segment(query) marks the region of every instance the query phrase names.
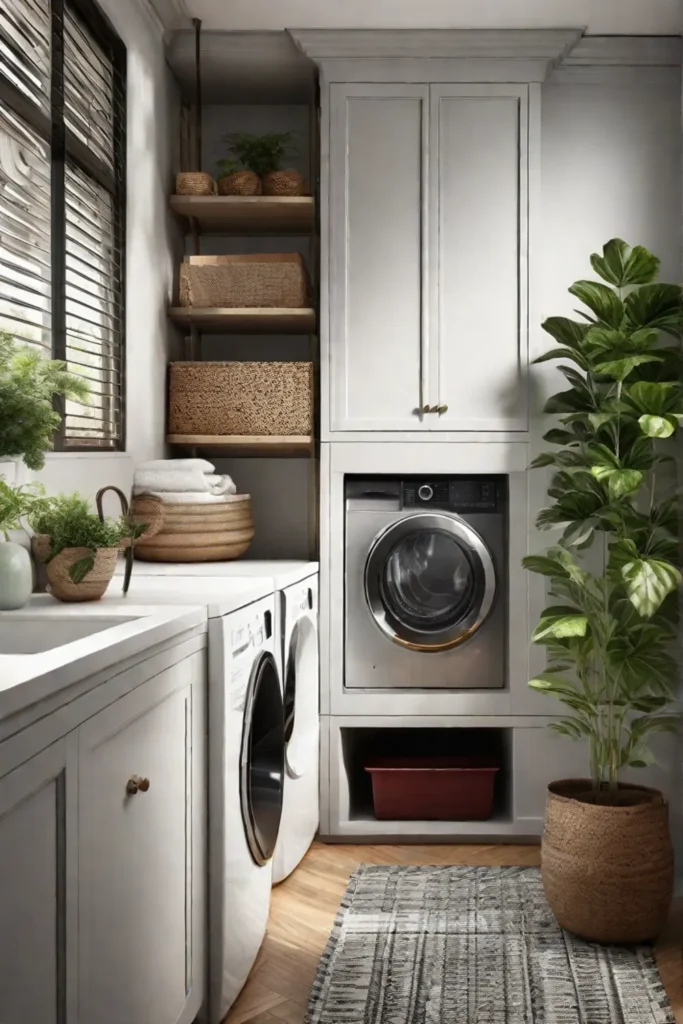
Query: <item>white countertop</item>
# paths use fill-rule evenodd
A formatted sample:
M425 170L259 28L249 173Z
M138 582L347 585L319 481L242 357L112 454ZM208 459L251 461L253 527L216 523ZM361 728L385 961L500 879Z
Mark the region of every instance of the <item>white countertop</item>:
M215 578L234 579L239 577L253 579L259 578L270 581L271 591L284 589L319 572L319 563L314 561L280 560L256 560L240 559L235 561L191 563L166 563L135 561L133 571L133 581L138 577L170 577ZM123 563L116 569L119 574L123 572Z
M207 618L225 615L273 593L272 582L267 578L207 579L196 578L138 577L134 573L128 596L121 595L121 576L115 577L103 599L95 602L63 603L46 594L34 595L25 607L16 611L0 612L0 721L49 696L193 628L206 626ZM99 631L89 632L98 621L103 626Z

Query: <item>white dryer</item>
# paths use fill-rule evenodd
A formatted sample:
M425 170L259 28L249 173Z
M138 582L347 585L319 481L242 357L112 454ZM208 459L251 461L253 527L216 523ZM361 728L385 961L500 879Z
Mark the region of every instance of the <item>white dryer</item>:
M275 597L271 595L228 617L209 621L209 1008L211 1024L221 1021L244 985L265 935L270 904L272 863L283 807L285 752L282 684L278 670L275 625Z
M311 845L319 824L319 664L318 641L318 572L282 590L279 595L283 646L282 656L284 688L285 739L286 744L283 813L273 861L273 883L280 882L295 869Z

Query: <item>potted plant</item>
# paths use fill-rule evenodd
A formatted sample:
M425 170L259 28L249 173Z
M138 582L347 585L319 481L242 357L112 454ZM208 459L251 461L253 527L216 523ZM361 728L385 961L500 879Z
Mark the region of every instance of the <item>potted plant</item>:
M0 461L22 459L29 469L40 470L44 465L46 452L52 450L54 433L60 425L60 417L53 405L54 395L80 402L87 402L90 390L86 380L69 373L63 361L44 359L38 348L18 343L9 332L0 330Z
M294 196L303 194L305 185L303 175L295 169L280 170L280 163L289 154L294 152L292 146L293 132L265 134L261 136L245 133L232 133L224 137L233 159L221 161L219 165L221 176L218 181L218 189L221 194L257 195L263 193L267 195Z
M666 920L672 892L673 866L666 799L657 791L620 781L622 768L647 766L653 759L647 742L652 733L677 730L680 719L673 704L678 669L670 647L676 636L678 561L676 497L666 491L667 441L683 423L683 362L680 345L682 314L680 286L656 282L660 261L645 249L613 238L590 261L601 281L579 280L568 289L588 311L578 311L581 321L552 316L542 326L556 344L535 362L558 359L569 388L549 398L544 412L558 415L560 424L544 435L554 450L542 453L531 465L554 468L555 474L548 492L553 502L538 513L538 528L562 530L559 542L545 553L525 557L524 567L549 579L552 598L531 638L547 649L548 667L529 685L560 700L569 710L566 717L552 726L558 733L587 742L591 779L559 781L549 787L542 851L543 882L549 903L562 927L595 941L623 943L653 940ZM583 555L589 548L598 568L590 569Z
M19 486L12 486L0 475L0 533L4 539L0 543L0 610L11 610L23 607L33 592L33 568L28 550L20 544L10 540L10 532L22 529L24 518L43 510L47 507L49 500L44 497L44 489L38 482Z
M132 543L144 532L145 526L133 524L127 517L101 519L91 511L87 500L77 494L49 499L49 504L30 517L29 521L36 534L33 539L33 551L37 560L45 563L51 593L60 600L74 602L100 599L106 591L115 571L119 548Z

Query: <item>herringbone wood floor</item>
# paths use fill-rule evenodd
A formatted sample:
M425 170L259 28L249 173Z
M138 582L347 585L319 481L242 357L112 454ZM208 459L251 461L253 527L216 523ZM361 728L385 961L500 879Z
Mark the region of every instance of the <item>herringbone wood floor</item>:
M539 863L538 847L497 845L487 846L464 845L460 846L341 846L316 843L294 874L274 890L268 934L247 984L225 1021L229 1024L303 1024L309 989L314 977L319 958L325 946L350 875L360 863L401 864L535 865ZM676 912L658 950L660 969L677 1016L678 1024L683 1024L683 958L682 935L683 913Z

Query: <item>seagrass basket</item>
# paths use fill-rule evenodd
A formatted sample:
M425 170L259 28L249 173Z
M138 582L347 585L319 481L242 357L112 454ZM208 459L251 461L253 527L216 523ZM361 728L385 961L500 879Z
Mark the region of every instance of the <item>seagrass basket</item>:
M217 184L218 194L226 196L257 196L262 194L263 188L261 178L256 173L246 170L240 170L228 175L224 175L218 179Z
M674 867L667 802L659 791L642 786L619 784L620 805L585 802L591 786L589 780L564 780L549 785L542 848L542 879L547 900L561 927L591 941L621 945L648 942L655 939L666 923L673 891Z
M32 548L35 560L44 563L50 594L64 602L81 602L98 600L103 597L114 575L120 547L101 548L95 549L93 567L81 582L75 583L69 575L70 568L77 562L93 554L91 550L85 547L65 548L47 562L51 549L50 537L43 535L37 535L32 538Z
M276 170L268 172L262 176L263 188L263 194L270 196L302 196L306 194L306 182L303 175L299 171L292 169Z
M313 429L313 363L307 362L188 362L170 363L169 382L169 430L170 434L279 436L310 435Z
M149 537L144 536L136 542L134 549L135 558L145 561L168 562L197 562L236 559L247 551L255 535L250 495L231 495L223 502L214 504L194 503L165 503L156 496L143 494L132 498L131 517L136 521L151 523L153 530Z
M218 307L243 308L305 308L308 304L309 291L306 270L302 257L295 253L282 254L268 254L186 257L180 268L180 305L202 308Z
M216 184L211 175L205 172L181 172L176 175L176 183L175 190L177 195L192 195L201 196L212 195L216 193Z

